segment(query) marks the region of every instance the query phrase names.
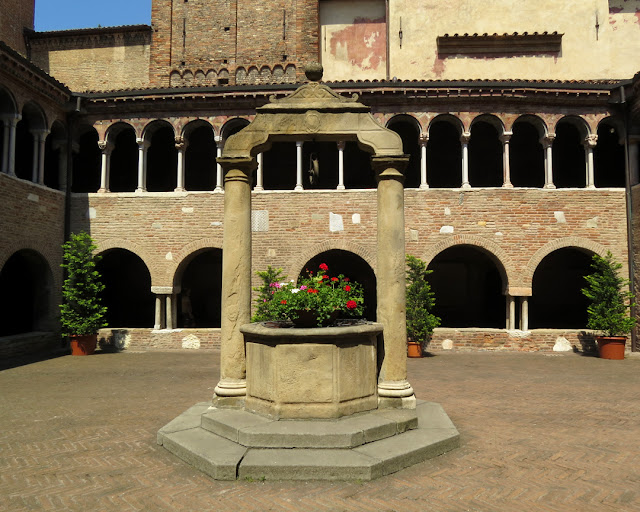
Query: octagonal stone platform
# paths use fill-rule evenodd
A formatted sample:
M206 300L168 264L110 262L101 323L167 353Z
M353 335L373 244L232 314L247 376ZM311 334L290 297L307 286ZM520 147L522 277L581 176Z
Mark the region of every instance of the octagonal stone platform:
M327 480L371 480L445 453L459 446L459 433L440 405L436 403L419 401L416 410L398 409L379 409L336 419L320 420L277 420L240 409L217 409L206 403L196 404L162 428L157 434L157 442L175 455L215 479L222 480L248 479Z

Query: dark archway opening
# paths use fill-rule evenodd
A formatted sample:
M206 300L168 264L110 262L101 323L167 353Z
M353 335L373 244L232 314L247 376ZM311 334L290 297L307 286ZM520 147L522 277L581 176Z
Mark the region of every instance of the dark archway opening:
M300 275L305 275L307 269L317 274L320 263L325 263L329 268L328 273L332 276L337 276L341 274L353 281L358 283L363 287L365 310L364 317L368 320L375 321L377 312L376 277L374 271L365 260L359 256L348 251L337 249L333 249L319 254L309 260L300 271Z
M124 249L111 249L102 254L102 258L97 264L97 270L101 275L105 289L103 293L103 303L107 308L106 318L109 328L121 328L154 327L155 298L151 291L151 277L145 264L136 254Z
M175 146L175 138L173 129L168 126L163 126L158 128L152 133L147 154L147 190L150 192L167 192L175 190L177 183L177 150Z
M321 189L329 190L336 189L339 183L338 158L338 148L336 142L328 141L319 142L317 141L306 141L303 146L303 189ZM317 159L318 171L318 175L314 178L312 184L312 154Z
M374 172L371 166L371 155L365 151L361 149L355 141L350 141L345 143L344 158L344 180L346 189L375 189L377 186Z
M99 138L96 129L90 128L78 137L78 146L79 151L73 155L72 178L71 191L78 193L85 193L96 192L100 186L101 152L98 145Z
M441 318L441 327L471 327L504 328L506 324L505 313L506 304L501 275L493 259L480 249L470 246L455 246L443 251L432 260L428 267L433 272L429 277L436 301L433 313Z
M181 281L181 294L178 303L178 327L193 328L219 328L221 324L221 295L222 273L222 249L205 249L192 257L185 267Z
M389 123L389 129L395 132L401 137L403 144L403 150L405 154L410 156L409 162L404 172L405 177L404 188L418 188L420 185L420 165L421 153L419 143L419 130L414 122L401 120L397 120Z
M427 181L430 188L459 188L461 184L462 152L461 151L460 134L454 125L445 121L439 121L432 124L429 134L429 139L427 145Z
M543 188L545 179L544 172L544 150L539 140L539 134L537 128L529 122L522 121L514 123L509 146L511 184L515 187L520 187Z
M553 143L553 180L555 187L560 188L585 187L586 181L585 150L584 151L583 140L577 127L569 122L560 122L556 127L556 137Z
M503 183L503 153L502 144L499 139L499 134L497 129L491 124L485 121L478 121L473 124L471 128L471 136L469 142L469 182L472 187L502 187Z
M7 261L0 272L0 309L3 319L0 323L0 336L6 336L36 331L44 331L50 329L50 300L52 285L52 275L49 266L42 256L33 250L20 250L12 255Z
M564 248L555 251L546 256L539 264L533 276L532 296L529 300L529 328L563 328L582 329L586 328L588 299L580 292L587 285L584 276L590 273L591 255L585 251L573 248Z
M296 186L297 150L295 142L281 142L273 142L271 148L263 154L263 188L266 190L293 190Z
M610 187L625 187L625 160L624 147L620 142L621 137L616 128L612 124L603 123L598 128L598 138L596 147L594 149L594 176L595 186L599 188Z
M115 136L114 147L111 154L110 161L110 166L109 189L113 192L131 192L135 191L137 184L138 148L135 132L132 128L124 128Z
M16 130L15 157L15 173L17 177L26 180L32 180L33 163L34 153L33 155L34 137L30 130L28 121L24 117L17 123Z
M188 144L185 154L185 186L186 190L195 191L209 191L215 189L216 169L216 145L212 128L208 125L202 125L193 129L189 134L187 138Z

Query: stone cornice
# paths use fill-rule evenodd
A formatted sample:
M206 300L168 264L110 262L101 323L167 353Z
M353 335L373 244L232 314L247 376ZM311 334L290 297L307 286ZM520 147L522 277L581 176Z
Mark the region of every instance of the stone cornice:
M461 54L470 55L503 54L507 55L526 54L557 53L561 52L561 41L563 35L556 32L530 33L500 34L460 34L437 36L437 42L438 54L443 55Z
M26 35L32 48L37 49L54 49L87 48L120 45L149 45L151 41L152 30L150 26L144 25L100 28L45 32L27 31Z

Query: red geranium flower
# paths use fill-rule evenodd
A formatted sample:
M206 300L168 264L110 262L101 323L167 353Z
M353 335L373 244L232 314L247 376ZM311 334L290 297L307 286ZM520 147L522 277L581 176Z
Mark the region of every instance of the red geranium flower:
M344 277L343 280L344 282L348 282L351 280L347 277Z
M332 281L338 281L340 280L336 277L332 277L331 280Z
M319 266L320 269L326 272L329 268L328 267L325 263L321 263Z
M329 276L328 275L324 275L323 274L322 279L329 279Z
M288 302L285 300L281 300L280 304L281 302L281 304L285 304Z
M344 289L344 290L348 292L351 291L351 287L348 285L346 285Z
M347 301L346 305L347 309L352 310L356 308L357 308L357 304L355 301L351 300L349 301Z

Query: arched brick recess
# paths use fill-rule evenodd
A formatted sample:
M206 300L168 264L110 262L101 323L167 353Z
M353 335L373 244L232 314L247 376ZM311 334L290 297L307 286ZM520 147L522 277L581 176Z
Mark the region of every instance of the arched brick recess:
M566 238L557 239L549 242L535 252L527 264L522 275L522 286L532 287L532 279L536 269L542 260L548 255L554 251L563 248L571 247L584 249L604 257L609 250L600 244L584 238L576 237L564 237Z
M170 277L169 283L165 284L165 286L172 286L175 282L178 272L184 261L194 253L202 249L218 249L222 250L222 237L218 238L206 238L195 241L183 247L174 257L172 261L172 266L169 271Z
M356 254L368 263L375 273L376 271L376 258L371 252L361 246L349 241L329 241L327 240L306 250L287 267L285 272L287 276L297 276L302 268L310 259L323 252L331 250L344 250Z
M162 285L162 281L164 280L164 274L160 274L151 263L154 259L149 253L138 245L127 240L115 239L108 239L103 241L95 242L97 247L96 254L100 254L111 249L124 249L133 253L141 259L150 273L152 286Z
M421 256L427 265L440 253L448 248L460 245L469 245L481 248L491 255L496 263L503 281L503 291L507 291L518 282L517 275L517 269L512 261L511 257L496 243L481 237L470 235L454 235L430 247L430 249Z
M57 295L62 287L62 273L59 269L62 262L62 248L58 251L53 250L55 246L48 244L42 244L35 240L28 240L9 245L4 251L0 252L0 272L7 261L12 255L21 250L31 250L36 252L45 259L48 265L53 279L53 295Z

